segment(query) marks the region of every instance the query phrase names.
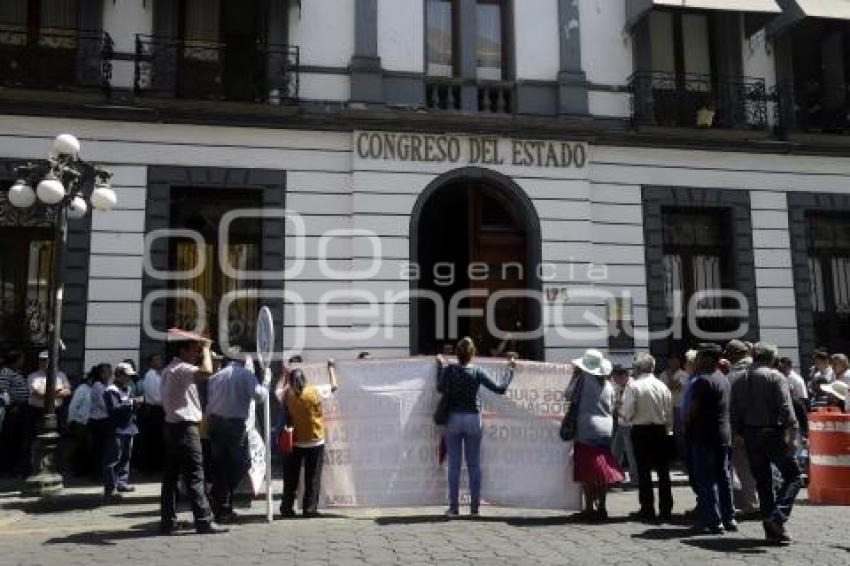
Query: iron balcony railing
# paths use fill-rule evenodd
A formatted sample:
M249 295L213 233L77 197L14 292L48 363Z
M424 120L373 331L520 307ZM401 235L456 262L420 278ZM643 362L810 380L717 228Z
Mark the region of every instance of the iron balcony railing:
M299 50L297 46L261 44L237 47L218 42L175 39L144 35L136 35L134 90L136 95L155 94L190 99L229 100L276 104L297 99L299 90Z
M850 134L850 85L843 84L827 85L812 81L799 84L782 83L773 88L770 99L774 104L777 128L781 132L798 132L832 134L839 135Z
M515 110L515 83L511 81L471 81L459 78L428 77L425 82L426 86L426 105L429 109L438 110L451 110L458 111L462 110L462 92L464 85L474 85L477 93L477 111L482 113L505 114L512 114Z
M629 87L632 97L632 119L635 124L680 127L729 128L762 130L768 127L767 106L768 98L764 79L741 77L723 77L699 74L684 74L650 71L634 73L629 80Z
M0 29L0 84L7 87L47 89L98 88L108 91L110 87L112 69L113 41L106 32L55 28L39 30L37 34L25 29Z

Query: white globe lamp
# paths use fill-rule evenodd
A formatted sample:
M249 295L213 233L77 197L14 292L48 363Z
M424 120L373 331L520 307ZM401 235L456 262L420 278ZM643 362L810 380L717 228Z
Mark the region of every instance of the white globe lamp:
M75 196L69 204L68 207L68 217L72 219L81 219L86 215L88 208L86 201L80 196Z
M18 208L27 208L33 205L36 199L35 191L23 180L19 180L9 189L8 196L9 203Z
M93 190L91 197L91 202L95 209L103 211L108 211L115 207L117 203L117 196L114 190L107 184L101 183Z
M65 190L61 182L52 175L48 174L39 184L37 188L37 196L42 202L48 205L53 205L59 203L65 195Z
M70 156L75 158L78 156L80 149L80 142L76 137L70 134L60 134L55 138L52 149L58 156Z

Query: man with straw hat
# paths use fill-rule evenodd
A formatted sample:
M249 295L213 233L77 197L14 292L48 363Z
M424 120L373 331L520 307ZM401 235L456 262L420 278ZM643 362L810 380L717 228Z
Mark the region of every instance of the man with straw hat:
M215 525L204 489L203 459L199 431L199 424L203 417L199 392L197 385L206 382L212 374L213 366L209 340L199 335L177 329L169 329L168 334L169 342L175 343L177 354L171 362L163 371L161 391L165 422L164 432L166 449L161 495L161 533L170 534L174 532L176 520L176 501L178 480L182 477L186 486L194 517L195 528L198 533L218 533L227 531Z

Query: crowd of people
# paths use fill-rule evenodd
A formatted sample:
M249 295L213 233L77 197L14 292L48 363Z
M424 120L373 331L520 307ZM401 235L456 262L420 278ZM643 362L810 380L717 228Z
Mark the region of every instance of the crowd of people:
M636 355L631 369L613 364L595 349L572 361L573 375L565 395L567 410L561 432L564 439L573 441L573 479L582 486L584 518L607 520L606 497L611 485L625 482L638 488L638 508L632 518L643 521L670 520L674 510L670 468L680 465L687 474L698 504L686 513L700 532L716 534L738 530L737 519L761 517L767 541L783 545L791 541L785 525L804 479L808 411L833 404L847 411L850 362L845 355L816 351L808 380L795 373L791 359L778 357L776 346L762 342L753 345L732 339L723 349L711 343L668 358L666 369L656 375L656 361L648 352ZM250 363L213 354L209 340L182 332L171 343L175 355L167 366L160 355L150 356L144 376L139 374L132 360L94 366L75 388L63 372L57 372L55 402L63 437L61 462L66 473L102 481L104 499L112 503L133 490L130 473L161 474L161 530L167 534L177 529L176 499L181 488L191 505L197 532L221 532L220 524L236 520L232 498L250 466L249 437L254 428L255 405L265 401L270 392ZM461 466L466 459L473 516L479 513L481 486L480 452L482 439L480 386L502 395L510 388L516 363L510 355L504 376L493 378L472 362L477 351L472 340L464 337L455 348L457 364L438 356L437 391L442 394L435 420L442 428L448 460L448 517L458 516ZM284 369L274 388L281 425L291 429L292 444L284 458L284 487L280 512L285 517L294 517L296 492L304 468L303 515L317 516L326 435L321 403L339 388L334 363L328 361L328 384L311 384L301 369ZM21 352L8 352L0 372L0 474L23 477L30 473L30 447L43 419L49 355L41 352L37 371L24 375L25 359ZM652 474L657 477L657 506ZM302 360L293 357L290 368Z
M767 540L781 545L791 542L786 526L796 495L804 485L807 462L808 412L831 405L849 411L847 390L850 383L850 365L846 356L819 351L813 355L813 368L806 380L793 369L792 359L778 356L778 348L763 341L754 345L733 339L722 348L714 344L703 344L681 356L671 355L666 369L655 376L655 359L645 352L636 356L631 370L617 366L587 371L587 359L574 361L580 375L590 373L598 377L610 372L611 384L588 391L597 404L589 403L582 397L579 409L597 418L575 437L577 445L586 442L611 448L615 466L602 459L591 471L589 483L610 483L611 475L617 480L618 467L628 466L628 483L638 487L639 509L633 515L638 520L670 519L674 507L670 478L670 468L679 464L687 474L698 504L686 513L701 532L717 534L738 530L737 519L761 517ZM585 481L588 473L583 470L582 453L576 450L576 481ZM651 473L658 477L658 507L656 511ZM601 508L586 507L585 513L605 517L604 502Z

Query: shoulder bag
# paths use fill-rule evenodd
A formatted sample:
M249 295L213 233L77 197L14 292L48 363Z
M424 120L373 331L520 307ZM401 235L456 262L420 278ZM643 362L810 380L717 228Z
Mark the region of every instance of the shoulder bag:
M568 388L565 397L565 414L560 426L559 434L561 439L566 442L574 440L576 434L578 415L580 405L584 379L584 374L581 374Z

